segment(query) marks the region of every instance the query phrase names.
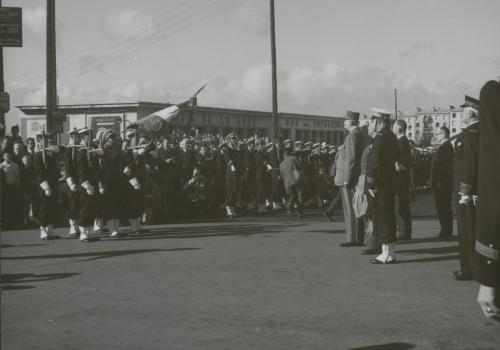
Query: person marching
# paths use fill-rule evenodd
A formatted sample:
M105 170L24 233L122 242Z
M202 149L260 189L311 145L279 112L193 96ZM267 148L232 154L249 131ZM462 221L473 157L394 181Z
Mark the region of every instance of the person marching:
M73 238L78 238L79 234L80 234L78 226L79 206L79 197L78 184L80 183L78 179L77 156L78 149L81 148L80 139L77 128L75 128L69 132L69 142L64 155L64 166L66 182L70 191L67 192L69 225L70 225L69 236Z
M268 156L264 149L264 139L257 139L255 143L256 147L255 158L255 169L256 189L256 193L257 213L268 213L265 207L265 203L268 191L267 190L267 183L266 178L268 177L267 170L267 164Z
M56 156L58 152L58 148L54 147L48 147L48 134L43 131L36 135L37 149L34 158L34 166L38 184L40 188L39 194L38 215L38 220L40 227L40 238L44 240L58 238L53 232L53 224L55 223L57 215L57 186L60 173L57 167Z
M225 201L227 217L233 218L237 216L235 209L235 204L239 193L238 188L240 184L240 157L239 152L237 149L237 138L232 132L226 136L227 147L225 149L223 154L226 165L226 174L225 178L226 184L226 194Z
M298 161L295 155L292 155L291 148L291 143L289 140L285 140L284 145L284 159L279 166L281 178L283 178L285 190L288 196L286 207L288 216L291 216L295 205L297 209L297 214L299 218L303 218L302 200L302 196L300 180L300 175L302 170Z
M144 194L143 187L145 182L146 172L143 158L142 156L146 151L145 147L139 148L135 148L136 128L128 128L126 131L126 136L129 142L129 146L125 150L123 157L123 170L122 177L125 181L125 212L130 224L130 231L137 234L148 231L141 228L140 223L144 210Z
M117 237L122 235L119 230L119 220L123 201L122 190L123 186L121 176L121 153L120 146L116 141L115 136L109 129L101 128L96 133L96 139L98 144L102 146L103 153L102 160L102 173L100 190L101 194L102 208L102 213L106 221L109 228L111 237Z
M80 242L87 242L95 240L97 239L90 237L95 221L97 212L98 204L97 192L99 188L100 169L93 166L92 153L89 148L90 142L90 129L86 128L79 129L78 133L81 139L80 143L82 147L77 151L77 163L79 187L79 216L78 220L80 233Z
M397 177L395 166L396 161L398 158L398 148L396 136L391 132L390 123L390 113L384 110L374 108L369 133L374 138L370 146L370 152L368 156L366 168L366 185L367 195L371 196L373 207L372 213L374 225L374 235L382 246L382 253L374 259L369 261L373 264L391 264L396 262L395 249L396 239L395 197L397 189L396 181Z

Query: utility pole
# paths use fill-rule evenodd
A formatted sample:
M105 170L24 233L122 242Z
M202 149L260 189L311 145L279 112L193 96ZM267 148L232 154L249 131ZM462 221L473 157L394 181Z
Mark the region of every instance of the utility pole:
M47 0L47 9L46 54L46 131L53 133L56 131L55 112L57 108L57 83L56 60L56 33L55 10L55 0Z
M5 88L4 84L4 80L3 59L3 48L4 47L0 46L0 94L2 94L3 93ZM6 133L6 129L5 114L2 108L0 108L0 137L3 137ZM0 7L2 7L2 0L0 0Z
M275 27L274 4L274 0L270 0L270 24L271 46L272 70L272 104L273 108L272 113L272 137L275 142L279 137L279 128L278 113L277 90L277 82L276 59L276 54L275 31Z
M397 121L398 117L398 113L397 100L397 89L394 89L394 93L395 105L395 118Z

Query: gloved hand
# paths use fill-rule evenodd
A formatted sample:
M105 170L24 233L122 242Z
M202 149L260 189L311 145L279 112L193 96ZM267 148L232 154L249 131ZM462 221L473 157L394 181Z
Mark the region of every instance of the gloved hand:
M78 189L76 185L77 184L73 184L70 186L70 190L73 192L76 192Z
M130 176L131 174L131 169L127 166L126 168L125 166L123 173Z
M95 190L93 186L88 186L86 189L87 194L89 195L93 195L95 192Z
M236 167L233 165L231 165L230 168L232 172L236 172Z
M469 204L472 200L472 196L463 194L460 194L459 204L461 205L465 205Z
M52 190L50 188L46 188L44 192L46 196L51 196L52 194Z

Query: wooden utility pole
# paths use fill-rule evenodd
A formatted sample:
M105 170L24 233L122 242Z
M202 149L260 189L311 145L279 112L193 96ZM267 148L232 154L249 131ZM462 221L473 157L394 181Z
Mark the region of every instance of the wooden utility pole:
M275 25L274 4L274 0L270 0L270 24L271 46L272 70L272 104L273 108L272 113L272 136L274 141L277 141L279 138L279 128L278 113L277 90L277 82L276 59L276 54L275 31Z
M4 79L3 60L3 47L0 46L0 93L1 95L4 91ZM0 108L0 125L1 123L0 130L0 137L2 137L6 134L7 134L6 128L5 113L1 107ZM2 0L0 0L0 7L2 7Z
M47 19L46 42L46 131L53 133L55 132L55 113L57 106L57 85L56 62L56 39L55 4L55 0L47 0Z
M397 121L398 117L398 113L397 100L397 89L394 89L394 93L395 105L395 118Z

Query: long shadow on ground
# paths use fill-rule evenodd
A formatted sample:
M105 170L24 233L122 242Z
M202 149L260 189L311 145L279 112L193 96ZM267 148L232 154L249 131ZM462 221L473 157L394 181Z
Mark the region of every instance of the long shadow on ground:
M352 348L349 350L405 350L414 348L414 345L409 343L401 342L397 342L399 343L391 343L376 345L366 346L362 347Z
M215 237L224 236L248 236L258 234L268 234L282 232L291 228L304 226L304 224L280 225L265 225L244 224L240 225L229 225L209 226L174 228L165 228L151 229L148 233L130 235L130 236L113 239L108 241L121 240L146 240L150 239L185 238Z
M1 290L17 290L30 289L35 287L28 285L13 285L11 284L26 283L33 283L52 280L72 277L81 274L79 273L63 273L43 274L23 273L11 274L7 274L3 273L1 276Z
M147 249L125 250L102 251L88 252L82 253L60 254L53 254L30 256L12 256L2 257L2 260L16 260L39 259L71 258L86 257L91 257L88 259L78 260L81 261L90 261L128 255L155 252L180 251L198 250L202 248L173 248L169 249Z

